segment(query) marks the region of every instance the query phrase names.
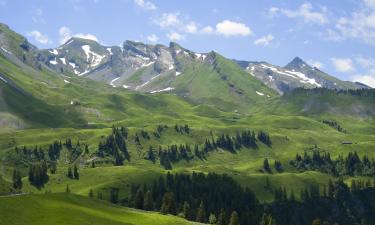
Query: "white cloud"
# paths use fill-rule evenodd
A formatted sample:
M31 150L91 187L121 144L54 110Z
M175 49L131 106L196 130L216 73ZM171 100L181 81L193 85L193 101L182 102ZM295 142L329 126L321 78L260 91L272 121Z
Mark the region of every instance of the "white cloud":
M279 13L280 9L277 7L271 7L270 9L269 7L268 14L269 17L274 17L275 16Z
M360 7L352 12L349 16L338 18L336 23L334 27L327 31L328 36L327 40L341 41L347 39L356 39L368 44L375 45L375 0L364 0L362 5L358 4Z
M352 81L357 81L365 84L372 87L373 88L375 88L375 70L370 70L368 74L358 74L354 75L351 77Z
M51 42L47 36L43 34L39 31L38 30L34 30L32 31L27 33L28 36L32 37L38 42L42 44L47 44L51 43Z
M64 26L59 29L60 43L61 44L63 44L71 38L74 37L82 38L87 39L93 40L97 42L98 42L98 38L94 35L90 34L79 33L73 34L72 33L69 27Z
M141 0L134 0L134 3L138 6L146 10L156 10L157 8L155 4L149 1Z
M242 23L235 22L228 20L224 20L216 24L216 32L220 34L228 37L231 36L247 36L252 34L252 32L250 28L244 24Z
M203 27L200 31L200 33L205 34L210 34L214 33L214 29L210 26L207 26Z
M150 34L152 35L147 36L147 40L154 43L158 41L158 37L154 34Z
M190 22L185 26L185 30L187 33L194 34L198 32L198 28L195 22Z
M169 32L167 35L167 38L172 41L177 41L185 39L185 37L179 33L178 33L174 31L171 31L173 32Z
M255 44L253 45L260 45L265 46L269 45L272 40L274 40L274 36L271 34L269 34L267 35L255 40L253 43Z
M353 63L353 61L349 58L331 58L331 62L332 62L334 66L337 71L346 73L351 72L355 70Z
M33 8L31 12L32 16L32 18L33 22L38 23L46 23L45 19L43 17L43 10L40 8Z
M310 65L319 69L322 69L324 66L325 65L321 62L313 60L309 60L306 62Z
M181 25L182 22L180 18L179 17L179 13L177 12L173 12L175 13L163 13L161 17L157 19L154 20L154 23L160 26L161 28L165 28L176 27L180 25Z
M375 59L370 57L367 57L359 56L355 58L355 61L364 68L371 68L369 67L375 68Z
M314 11L311 3L303 3L299 8L295 10L287 9L282 8L280 9L276 7L272 7L269 9L269 13L272 17L273 16L277 14L280 13L290 18L302 18L306 23L327 24L329 21L327 14L327 8L323 7L318 11Z

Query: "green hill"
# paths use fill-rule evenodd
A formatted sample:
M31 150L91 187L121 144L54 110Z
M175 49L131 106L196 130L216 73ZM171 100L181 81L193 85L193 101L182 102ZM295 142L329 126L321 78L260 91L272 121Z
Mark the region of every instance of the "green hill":
M70 194L45 194L41 195L26 195L6 197L0 197L0 225L18 225L22 224L35 225L66 224L73 225L80 225L84 224L95 225L142 225L176 225L193 224L175 216L163 215L155 213L131 209L110 204L104 201L96 200Z

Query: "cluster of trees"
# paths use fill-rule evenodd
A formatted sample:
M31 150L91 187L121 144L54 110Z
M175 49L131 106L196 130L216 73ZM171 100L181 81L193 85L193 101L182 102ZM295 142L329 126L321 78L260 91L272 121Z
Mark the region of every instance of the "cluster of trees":
M313 150L311 154L305 152L303 156L297 154L294 160L289 163L301 171L310 170L315 170L333 175L334 176L345 176L343 175L352 176L375 176L375 163L374 158L370 160L367 156L363 156L361 159L356 152L349 152L346 157L340 155L335 159L331 159L329 152L321 154L319 150Z
M350 189L341 179L334 181L330 181L323 189L320 189L316 186L312 186L301 191L299 201L295 200L293 192L287 198L284 190L277 192L278 198L272 203L266 204L265 210L274 217L278 225L303 224L301 225L329 224L327 225L340 224L350 225L363 224L368 225L375 224L375 216L373 213L375 209L375 186L365 186L361 189L356 188Z
M156 138L160 138L162 134L168 127L167 125L157 125L159 126L155 129L157 130L153 132L153 134Z
M128 199L128 206L146 210L155 210L167 214L179 215L189 220L205 223L214 221L218 224L259 224L262 217L260 204L253 192L238 185L233 179L226 175L195 173L191 175L179 174L173 174L167 173L166 178L161 177L150 186L144 185L143 187L133 184L131 188L131 194Z
M69 138L68 137L65 141L64 145L65 145L69 153L70 158L70 162L74 162L82 153L88 154L89 152L88 145L86 144L83 145L83 147L78 139L76 143L74 146L71 139Z
M71 167L68 167L67 177L71 179L75 179L79 180L79 175L78 168L75 164L72 171Z
M370 88L366 89L344 89L336 90L338 89L318 88L310 89L300 88L297 88L288 93L288 95L293 95L297 94L298 95L305 95L318 94L323 96L324 95L331 94L342 95L346 95L357 96L362 97L375 98L375 90Z
M206 138L205 142L201 148L196 144L192 147L192 146L188 144L182 145L173 145L167 146L164 150L160 145L157 151L154 147L150 146L146 154L145 159L149 160L155 163L158 158L162 166L166 169L172 169L172 163L182 160L188 161L196 157L201 160L205 159L207 154L211 151L217 150L219 148L230 151L230 152L234 152L242 147L251 148L257 148L257 137L262 139L265 144L270 145L271 141L268 134L262 131L260 131L257 136L254 131L244 131L242 132L237 132L236 136L231 136L227 134L222 134L215 138L212 135L212 138ZM278 172L282 171L281 163L279 162L275 167Z
M117 165L122 165L124 164L124 160L126 160L130 161L130 155L127 148L126 141L126 140L128 136L128 132L126 128L125 127L115 128L117 127L112 127L112 133L105 138L105 140L101 141L100 142L98 148L97 155L100 157L106 157L106 156L115 158L114 159L114 165L119 166Z
M339 132L346 133L346 130L339 125L335 120L322 120L322 123L326 124L338 130Z
M268 173L272 173L272 171L271 167L269 163L269 161L266 157L263 162L263 167L261 171L262 172ZM274 163L274 167L276 171L280 173L284 171L282 164L279 160L275 160Z
M181 125L175 124L174 128L176 132L183 134L185 133L188 134L190 133L190 128L187 124L183 125Z
M16 168L13 172L12 180L13 186L14 189L17 190L21 190L23 185L22 181L22 177L20 171L17 169Z
M47 171L48 167L47 168L47 164L45 161L41 161L41 162L31 164L29 167L28 178L31 184L37 187L38 188L40 188L44 186L44 184L48 182L49 178Z

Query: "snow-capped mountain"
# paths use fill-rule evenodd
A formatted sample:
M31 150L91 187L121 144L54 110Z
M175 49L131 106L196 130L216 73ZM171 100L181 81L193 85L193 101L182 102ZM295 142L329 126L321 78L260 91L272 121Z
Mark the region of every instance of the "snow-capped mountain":
M283 67L273 65L266 62L259 62L239 61L235 60L235 62L252 75L263 81L268 86L272 88L281 94L298 87L311 88L317 88L322 87L332 89L346 89L369 88L365 85L347 81L343 81L331 76L317 68L311 66L298 57L296 57L289 63Z
M343 81L331 76L316 68L309 65L297 57L284 67L275 66L265 62L254 62L229 60L215 52L205 53L197 53L184 48L173 42L168 46L158 44L152 45L131 41L125 41L122 46L104 46L95 41L79 38L72 38L58 48L40 50L28 42L27 39L13 31L6 25L0 23L0 52L5 56L21 66L26 63L39 70L46 69L68 76L82 76L111 85L113 87L129 89L137 91L153 93L164 92L171 92L178 93L182 96L190 96L196 94L196 86L203 88L227 88L230 93L235 93L241 96L249 87L243 86L251 76L261 80L264 84L282 94L297 87L313 88L318 87L345 89L363 88L368 86L357 83ZM263 96L261 90L253 90L250 95ZM235 73L243 74L232 81ZM220 87L213 87L218 78ZM248 73L239 72L241 68ZM237 82L243 78L246 82ZM196 84L194 79L200 79ZM201 86L207 81L205 87ZM233 84L238 83L238 88ZM216 77L210 77L213 73Z
M77 38L72 38L61 46L55 49L42 50L39 56L39 60L44 62L50 69L60 73L70 73L73 75L84 76L98 81L102 81L114 87L121 87L141 91L156 92L173 90L175 88L167 86L177 77L182 74L185 67L190 64L199 63L203 63L207 55L193 52L183 48L177 44L172 42L169 47L162 45L149 45L139 42L129 41L125 41L123 46L110 46L112 47L102 46L94 41Z

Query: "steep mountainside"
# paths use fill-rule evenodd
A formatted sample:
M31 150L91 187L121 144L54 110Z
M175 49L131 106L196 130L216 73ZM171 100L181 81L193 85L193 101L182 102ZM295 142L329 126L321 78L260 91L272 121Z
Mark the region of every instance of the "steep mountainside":
M367 86L359 83L355 83L347 81L342 81L332 76L331 76L315 67L310 66L300 58L296 57L284 67L275 66L265 62L236 61L242 68L252 75L263 81L268 87L272 88L281 94L289 91L297 87L310 88L324 87L330 89L349 89L368 88Z

